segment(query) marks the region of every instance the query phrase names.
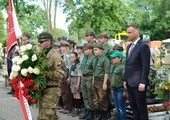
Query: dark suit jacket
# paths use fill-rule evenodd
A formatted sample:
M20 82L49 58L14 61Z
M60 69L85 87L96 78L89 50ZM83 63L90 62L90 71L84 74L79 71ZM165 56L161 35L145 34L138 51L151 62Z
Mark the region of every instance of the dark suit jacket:
M146 87L148 84L148 78L150 66L150 49L148 45L146 44L141 40L140 39L134 47L130 54L129 58L128 56L128 52L131 45L132 44L128 45L126 55L125 71L124 78L125 82L131 87L138 87L140 83L145 84Z

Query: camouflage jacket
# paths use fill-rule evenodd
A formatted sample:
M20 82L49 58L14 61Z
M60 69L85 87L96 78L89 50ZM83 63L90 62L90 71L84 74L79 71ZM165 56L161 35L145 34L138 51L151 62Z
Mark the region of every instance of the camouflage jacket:
M65 76L66 78L67 73L65 65L63 60L58 52L52 48L48 53L46 57L46 62L47 70L45 75L47 80L46 83L47 81L46 85L49 86L59 86L59 84L60 80L64 78Z

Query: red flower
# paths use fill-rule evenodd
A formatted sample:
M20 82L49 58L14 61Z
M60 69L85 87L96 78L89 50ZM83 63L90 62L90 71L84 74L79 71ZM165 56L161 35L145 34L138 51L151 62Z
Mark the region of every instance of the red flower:
M26 88L32 86L33 86L34 82L33 80L25 80L24 83L23 83Z
M26 95L28 95L29 94L29 90L30 89L26 88L23 90Z
M170 101L167 101L163 103L163 106L166 107L170 106Z
M30 100L29 103L32 104L36 104L37 102L37 101L33 99L34 100Z
M39 89L38 88L35 84L33 87L34 92L35 91Z
M16 84L18 83L18 82L17 78L16 77L10 80L10 84L13 84L11 85Z

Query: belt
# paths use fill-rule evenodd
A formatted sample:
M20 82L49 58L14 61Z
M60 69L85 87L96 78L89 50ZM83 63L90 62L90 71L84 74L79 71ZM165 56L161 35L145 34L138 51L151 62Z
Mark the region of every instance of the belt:
M94 77L95 80L104 80L104 77Z
M77 76L72 76L73 75L69 76L72 78L75 77L79 77Z
M58 85L46 85L46 88L49 88L58 87Z
M83 77L92 77L94 75L90 74L83 74Z

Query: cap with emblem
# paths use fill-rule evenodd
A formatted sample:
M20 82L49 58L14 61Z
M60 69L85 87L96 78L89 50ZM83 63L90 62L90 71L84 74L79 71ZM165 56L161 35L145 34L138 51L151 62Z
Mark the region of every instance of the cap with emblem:
M66 41L61 41L60 44L60 46L69 46L69 43Z
M77 44L76 49L83 49L83 45L81 44L79 45L78 46Z
M105 32L103 32L99 34L98 38L105 38L109 39L109 35Z
M93 49L93 46L91 44L87 43L85 43L83 47L83 49Z
M114 51L116 52L112 52L114 53L109 56L112 58L118 57L122 59L124 58L124 57L122 53L123 52L118 51Z
M122 52L124 50L123 47L117 44L113 47L114 52L115 51L118 50L116 51L121 51Z
M90 35L91 36L95 36L95 33L92 31L86 31L86 36Z
M60 43L56 42L55 44L54 42L54 47L60 47Z
M69 39L66 41L70 44L76 44L74 40Z
M103 50L103 45L99 43L97 43L93 45L93 48L98 48Z
M39 34L37 38L38 38L38 41L41 41L41 39L51 39L49 40L53 41L53 39L52 35L48 32L43 32Z

